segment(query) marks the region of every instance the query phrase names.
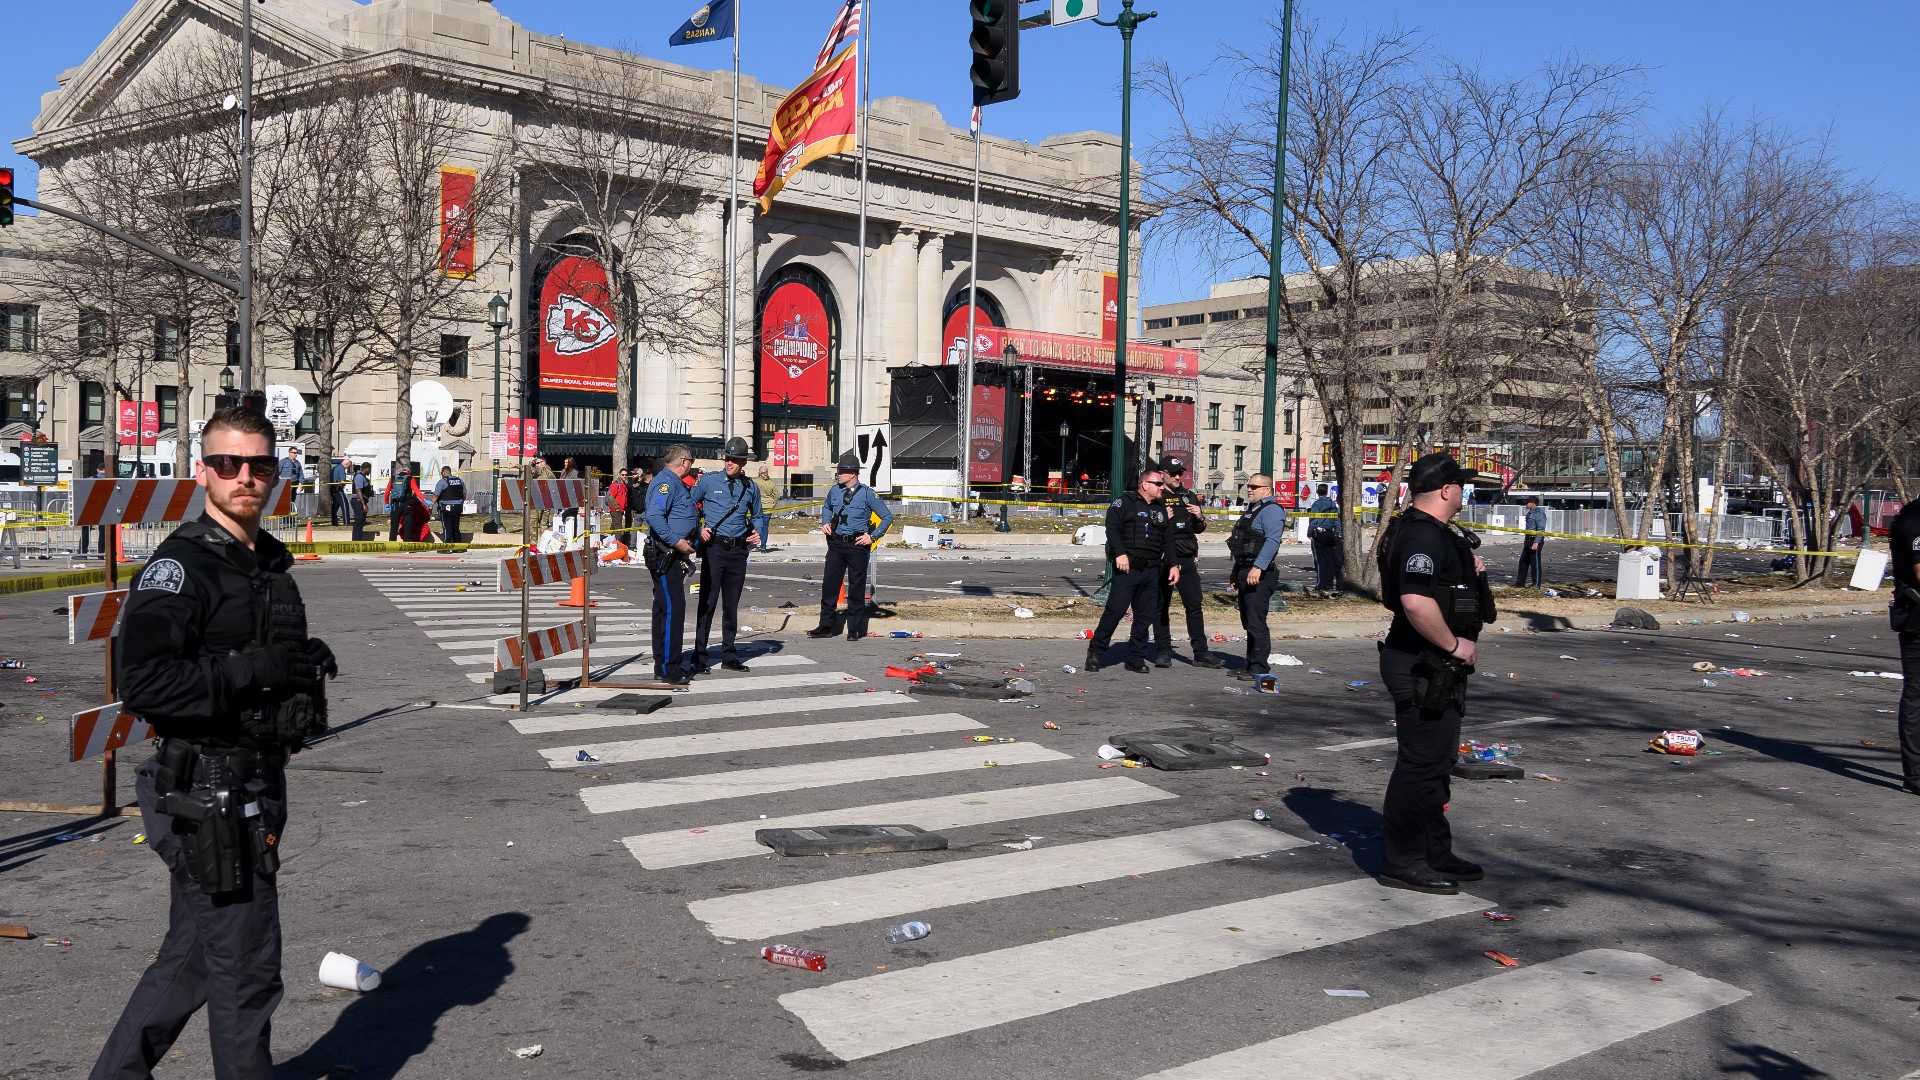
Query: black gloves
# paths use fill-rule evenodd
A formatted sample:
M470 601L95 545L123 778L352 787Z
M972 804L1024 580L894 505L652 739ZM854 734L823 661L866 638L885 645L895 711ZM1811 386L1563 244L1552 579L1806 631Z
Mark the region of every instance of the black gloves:
M305 644L303 652L304 657L312 664L316 671L329 677L338 677L338 668L336 658L329 646L319 638L309 638Z
M236 654L236 690L250 692L277 699L289 693L310 692L319 685L319 672L315 663L302 651L281 642Z

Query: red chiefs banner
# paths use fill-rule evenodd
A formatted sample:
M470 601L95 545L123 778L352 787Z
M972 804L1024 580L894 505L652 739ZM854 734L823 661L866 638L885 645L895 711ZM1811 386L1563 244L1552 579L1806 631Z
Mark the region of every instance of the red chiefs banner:
M552 265L542 286L540 304L539 387L545 389L614 393L616 386L620 350L617 331L611 315L611 293L604 269L592 259L568 255Z
M1194 402L1168 401L1162 402L1161 423L1162 432L1161 436L1163 457L1177 457L1191 467L1195 444L1195 406Z
M475 238L473 225L472 204L478 175L471 170L443 166L441 173L441 260L443 272L450 278L472 279L475 269Z
M770 292L761 316L760 402L765 404L826 407L831 406L832 340L824 302L811 286L799 281L785 281Z
M502 421L504 427L505 443L505 458L515 458L537 455L538 439L538 418L507 418Z
M1003 479L1003 462L1005 438L1006 390L1004 386L973 386L971 398L968 482L973 483L1000 483Z
M773 120L765 154L752 186L763 213L770 209L772 201L792 175L819 158L856 150L858 116L855 94L858 64L856 47L850 47L824 65L782 101Z
M1101 310L1102 314L1101 340L1109 344L1116 342L1118 323L1118 297L1119 279L1117 273L1103 273Z
M798 432L779 432L774 435L771 442L771 454L768 460L770 466L797 467L801 464L800 457L800 436Z
M963 303L950 314L946 323L943 343L950 365L964 362L969 307ZM975 345L975 360L1002 360L988 339L980 336ZM976 336L981 329L997 327L997 323L983 307L973 306Z
M156 446L159 427L159 403L150 401L134 402L121 400L118 404L118 444L124 446L139 445L143 447L152 447Z
M1115 344L1089 337L996 327L977 328L976 358L1002 359L1006 342L1012 342L1018 353L1017 363L1034 363L1042 366L1099 372L1109 376L1113 373ZM1198 355L1196 351L1129 341L1127 348L1128 374L1183 379L1198 379ZM957 360L950 348L944 362L950 365Z

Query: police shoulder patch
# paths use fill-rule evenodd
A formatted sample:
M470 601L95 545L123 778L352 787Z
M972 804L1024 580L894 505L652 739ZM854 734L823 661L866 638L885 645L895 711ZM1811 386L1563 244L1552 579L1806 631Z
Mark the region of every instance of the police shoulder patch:
M1111 502L1110 506L1114 508L1119 508L1122 504L1122 500L1116 499Z
M1423 552L1410 557L1405 568L1405 573L1416 574L1425 574L1430 575L1434 573L1434 564L1431 558Z
M175 559L167 558L150 563L143 571L138 588L143 591L151 589L162 590L177 594L181 592L185 576L183 566Z

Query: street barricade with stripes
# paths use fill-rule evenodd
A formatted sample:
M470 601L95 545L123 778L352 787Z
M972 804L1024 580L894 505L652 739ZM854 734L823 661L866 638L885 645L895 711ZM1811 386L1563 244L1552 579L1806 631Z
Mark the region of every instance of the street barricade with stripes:
M74 511L71 523L75 525L102 526L186 521L198 517L204 509L204 489L190 479L79 479L72 482ZM292 487L277 480L270 490L262 516L270 518L291 514Z
M589 481L584 479L551 479L527 481L503 477L500 483L500 509L505 512L519 512L528 508L529 494L526 484L531 483L531 510L547 511L596 506L598 499Z
M587 574L587 563L590 553L582 550L569 550L545 555L528 555L526 573L533 585L563 584ZM522 586L521 559L514 557L502 561L499 565L497 591L502 592L518 591Z
M569 622L542 629L529 631L526 636L527 652L525 663L530 664L545 659L581 649L595 640L590 616L579 622ZM522 662L519 635L513 635L495 641L495 671L521 668ZM583 622L587 628L583 631Z
M70 724L71 761L77 762L115 750L132 743L145 741L154 737L149 724L123 711L120 702L116 701L92 709L73 714Z
M103 592L75 594L68 596L69 618L69 644L75 644L113 637L119 630L121 613L129 591L123 589Z

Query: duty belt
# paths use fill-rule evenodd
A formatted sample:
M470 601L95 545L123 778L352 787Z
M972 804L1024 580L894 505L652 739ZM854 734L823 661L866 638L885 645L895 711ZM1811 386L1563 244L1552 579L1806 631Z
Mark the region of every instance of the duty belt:
M751 546L751 538L745 535L734 537L720 536L716 535L710 541L710 545L725 548L735 548Z

